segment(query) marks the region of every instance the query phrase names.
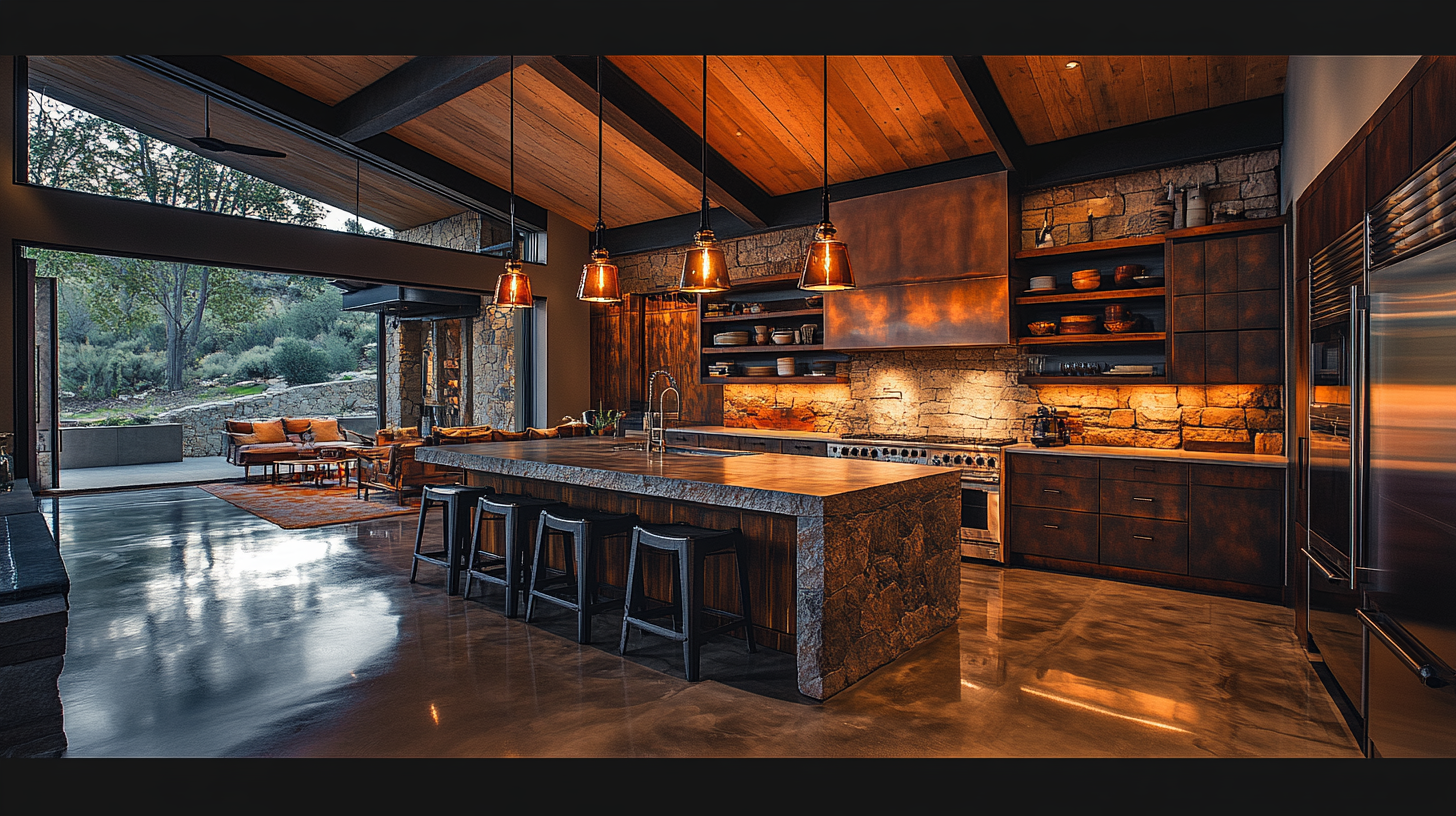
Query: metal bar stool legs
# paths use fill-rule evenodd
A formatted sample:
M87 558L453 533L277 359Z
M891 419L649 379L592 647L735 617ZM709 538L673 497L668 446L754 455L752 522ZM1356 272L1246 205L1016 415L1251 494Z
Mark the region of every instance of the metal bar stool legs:
M459 594L459 578L464 566L464 550L472 513L478 499L491 493L491 488L453 484L424 486L421 493L420 512L409 580L411 584L416 580L419 564L423 562L444 567L447 573L447 595ZM424 552L424 529L430 509L436 506L442 507L443 549L435 551Z
M531 565L532 538L540 512L547 509L565 509L562 502L514 494L495 493L477 499L477 520L473 530L470 552L465 569L464 597L469 599L472 579L502 585L506 592L504 615L513 618L519 614L519 595L526 587ZM481 530L485 522L501 522L503 529L503 549L500 555L481 547Z
M635 513L610 513L560 508L541 512L538 523L535 552L530 573L525 621L532 620L538 599L574 610L577 614L578 643L591 643L591 622L594 614L623 606L622 599L601 599L596 574L601 543L606 537L628 533L638 521ZM572 542L565 555L565 569L550 577L544 575L552 570L543 568L543 558L549 534L553 531L570 536Z
M686 680L698 681L701 646L710 637L743 626L749 653L756 652L748 587L748 569L740 530L713 530L678 524L666 525L639 525L634 529L629 561L628 585L618 652L626 654L629 630L633 626L683 643ZM736 565L741 615L706 606L703 599L705 562L710 556L733 554ZM675 555L678 604L647 607L645 601L642 553L643 547ZM661 625L651 620L662 616L681 616L681 630ZM702 626L705 612L727 620L723 624L708 628Z

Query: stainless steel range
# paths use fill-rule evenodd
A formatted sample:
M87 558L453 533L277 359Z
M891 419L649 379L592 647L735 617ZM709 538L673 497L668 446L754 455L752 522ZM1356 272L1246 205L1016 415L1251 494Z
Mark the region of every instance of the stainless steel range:
M828 444L828 455L833 458L844 458L961 468L962 502L960 536L962 556L1005 562L1001 539L1000 493L1002 480L1002 449L1017 442L1015 438L946 437L942 436L912 437L848 435Z

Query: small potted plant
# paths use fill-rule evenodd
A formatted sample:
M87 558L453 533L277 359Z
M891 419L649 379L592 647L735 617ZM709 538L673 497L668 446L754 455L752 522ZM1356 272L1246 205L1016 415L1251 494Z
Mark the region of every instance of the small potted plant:
M618 424L626 415L624 411L613 409L604 409L599 406L598 410L585 412L591 427L590 435L601 436L606 436L610 435L621 436L625 435L625 426L618 428Z

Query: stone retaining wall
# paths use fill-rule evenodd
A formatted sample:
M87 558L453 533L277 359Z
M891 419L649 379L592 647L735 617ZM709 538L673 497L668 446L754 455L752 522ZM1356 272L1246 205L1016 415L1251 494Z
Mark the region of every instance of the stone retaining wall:
M287 416L340 416L348 414L371 414L375 412L377 399L377 376L362 375L350 380L297 386L281 390L224 401L218 401L177 409L160 414L157 421L180 423L183 427L183 457L223 456L222 433L227 419L251 420Z

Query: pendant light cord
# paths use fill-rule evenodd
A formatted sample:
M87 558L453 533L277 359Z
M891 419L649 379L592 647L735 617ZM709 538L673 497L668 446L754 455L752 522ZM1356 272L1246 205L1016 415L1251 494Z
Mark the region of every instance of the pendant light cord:
M707 116L707 55L703 56L703 90L702 133L700 159L700 168L702 175L702 196L700 229L705 230L710 229L709 220L709 202L706 189L706 138Z
M509 127L510 153L510 224L511 260L517 260L517 244L515 230L514 159L514 55L510 55L510 83L509 87L510 123Z
M603 198L602 187L603 164L602 83L601 56L597 54L596 61L596 80L598 96L598 114L599 136L598 161L598 216L595 231L594 251L602 249L603 243L604 224L602 217L602 202Z
M829 187L827 167L828 159L827 136L827 97L828 93L827 74L827 53L823 58L823 163L823 169L822 222L829 223Z

